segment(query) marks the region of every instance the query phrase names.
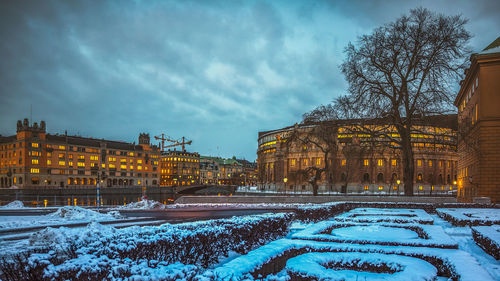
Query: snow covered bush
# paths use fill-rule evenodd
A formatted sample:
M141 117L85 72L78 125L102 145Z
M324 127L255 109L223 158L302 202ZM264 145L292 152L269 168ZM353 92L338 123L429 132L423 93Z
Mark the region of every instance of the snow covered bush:
M180 224L176 225L166 224L161 226L135 227L117 229L95 223L90 224L88 228L83 230L62 228L58 229L47 229L36 234L30 240L31 245L36 249L18 256L5 258L0 264L0 280L36 280L25 277L32 271L37 273L37 280L67 280L74 276L81 280L120 280L124 278L143 280L176 280L184 278L189 281L199 270L217 262L221 257L227 257L230 251L244 254L254 248L286 235L293 217L293 213L278 213L247 216ZM166 274L176 262L191 266L184 271L176 269L168 278L157 278ZM15 267L16 271L10 269Z
M354 252L348 253L318 253L314 252L305 254L289 259L286 264L286 269L292 280L329 280L333 281L354 280L402 280L423 281L434 281L437 275L437 271L434 266L423 260L416 258L398 255L393 255L374 253L359 253Z
M475 241L484 251L498 260L500 259L500 226L496 225L497 226L480 226L472 227L472 234Z
M2 207L0 208L9 209L17 209L24 208L24 205L22 201L16 200L14 201L13 201Z
M445 277L444 280L463 281L491 281L495 280L469 253L454 249L443 249L422 247L365 245L298 240L280 239L254 250L243 256L238 257L219 267L207 271L202 275L207 277L216 276L219 281L246 280L266 280L268 276L281 276L282 280L290 280L291 276L286 273L287 261L299 256L312 252L319 253L340 253L344 254L355 253L363 253L402 256L415 258L431 264L436 268L438 277ZM411 280L412 276L407 276L397 280ZM417 268L417 264L411 264ZM366 280L374 280L367 277ZM357 280L349 278L345 280Z
M455 226L466 226L487 225L500 224L500 209L496 208L439 208L435 210L439 216L453 224Z
M433 247L440 248L458 248L458 244L445 233L441 226L430 225L412 224L380 223L366 223L348 222L324 221L315 224L302 231L295 233L290 237L293 239L298 239L319 241L344 243L367 244L399 246Z
M350 222L373 223L379 222L402 223L410 223L429 224L433 224L433 220L431 216L425 211L420 209L396 209L374 208L357 208L348 212L335 217L334 220L341 222Z

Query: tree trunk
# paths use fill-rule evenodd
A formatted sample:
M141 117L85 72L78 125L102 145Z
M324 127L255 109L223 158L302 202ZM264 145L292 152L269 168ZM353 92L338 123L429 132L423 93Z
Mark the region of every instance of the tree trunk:
M313 192L313 196L317 196L318 194L318 184L315 182L312 183Z
M400 131L401 143L401 147L403 162L403 170L404 192L405 196L413 196L413 190L414 168L414 158L413 149L411 143L411 139L410 130L407 128L402 128Z

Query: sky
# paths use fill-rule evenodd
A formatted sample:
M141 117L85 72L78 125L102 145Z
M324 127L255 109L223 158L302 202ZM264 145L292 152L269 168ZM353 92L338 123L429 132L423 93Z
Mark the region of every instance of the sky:
M466 28L474 36L469 43L474 51L480 51L500 35L500 1L461 1L457 0L403 1L398 0L382 1L169 1L32 0L3 0L0 4L0 135L15 135L17 120L31 117L35 123L45 119L48 133L63 133L137 143L139 133L146 132L153 136L163 133L176 140L184 136L193 142L187 149L205 155L256 159L258 132L280 128L300 122L303 114L346 93L347 85L339 68L345 57L343 50L349 42L355 43L358 36L368 34L375 28L391 21L419 6L448 15L461 14L470 20Z

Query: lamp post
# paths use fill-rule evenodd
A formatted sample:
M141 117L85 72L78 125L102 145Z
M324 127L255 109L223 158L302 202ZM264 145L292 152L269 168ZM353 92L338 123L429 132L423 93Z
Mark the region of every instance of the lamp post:
M395 182L397 182L397 193L399 197L399 190L400 180L399 179Z
M96 186L97 192L97 201L96 199L97 205L97 210L99 210L100 204L100 192L99 188L100 182L100 174L98 171L97 176L97 182Z

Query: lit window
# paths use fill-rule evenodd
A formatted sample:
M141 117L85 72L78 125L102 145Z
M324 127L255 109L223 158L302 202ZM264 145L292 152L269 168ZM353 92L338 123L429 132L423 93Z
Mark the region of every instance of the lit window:
M31 173L34 174L38 174L39 173L39 169L37 168L31 168Z
M393 189L396 190L399 188L397 186L393 186Z
M364 159L364 166L369 166L369 160L368 159Z
M367 185L365 185L364 188L364 190L369 190L369 186Z
M59 158L64 158L65 156L65 154L63 153L61 153L59 154L58 155Z
M317 158L316 161L316 165L319 165L317 166L321 165L321 158Z
M429 162L429 167L432 167L433 166L433 162L434 161L430 160L429 160L428 164Z
M130 170L133 170L134 168L133 164L132 166L131 164L129 167Z
M290 161L290 165L293 166L297 165L296 164L296 160L295 159L291 159Z
M137 166L137 170L142 170L142 166L138 165L140 166Z
M91 155L90 158L90 160L94 161L98 161L98 156L94 155Z
M142 160L140 159L138 160L137 161L138 164L142 164Z
M422 166L422 160L417 160L417 166L420 166L418 167Z
M85 158L85 156L84 155L80 155L79 154L78 159L84 160Z
M423 186L419 186L419 190L423 190Z
M123 170L126 170L127 169L127 165L122 165L119 167Z
M66 148L65 146L60 145L58 148L58 149L63 150L67 149Z
M39 164L39 160L37 159L32 159L32 164Z
M379 186L378 188L379 190L383 190L383 186Z
M37 143L31 143L31 146L35 148L38 148L39 146L39 144Z
M77 162L77 166L80 167L85 167L85 163L83 162Z
M110 167L108 168L116 168L115 164L110 163L108 166Z
M342 159L341 162L341 166L346 166L346 159Z
M391 159L391 165L393 166L397 166L397 159Z
M106 164L102 163L101 166L102 168L106 168Z
M65 166L66 164L66 162L64 161L59 161L59 166Z
M52 165L52 162L49 158L47 161L47 165Z
M383 159L378 159L377 163L379 167L380 166L383 166L383 161L384 163Z

